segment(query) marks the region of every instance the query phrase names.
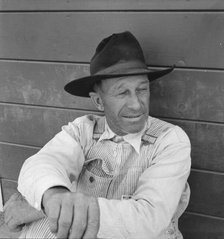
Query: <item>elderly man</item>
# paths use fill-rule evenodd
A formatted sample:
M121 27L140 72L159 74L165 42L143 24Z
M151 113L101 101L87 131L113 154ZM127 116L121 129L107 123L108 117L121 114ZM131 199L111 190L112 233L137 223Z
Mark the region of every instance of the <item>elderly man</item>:
M18 183L18 189L25 199L13 200L6 205L6 221L11 228L15 228L23 223L33 222L24 227L21 238L125 238L170 239L181 239L182 235L178 229L178 219L185 210L189 200L190 191L187 182L191 166L190 151L190 143L188 137L180 127L149 116L149 110L150 82L172 71L172 68L160 71L150 71L146 65L141 47L135 37L129 32L118 33L114 34L105 39L99 44L91 61L90 68L91 75L80 79L75 79L66 85L65 90L71 94L91 98L98 110L104 112L105 116L87 115L76 119L67 125L35 155L26 160L21 170ZM32 212L32 217L21 216L19 224L15 217L11 209L20 201L23 209ZM42 209L45 214L37 212Z

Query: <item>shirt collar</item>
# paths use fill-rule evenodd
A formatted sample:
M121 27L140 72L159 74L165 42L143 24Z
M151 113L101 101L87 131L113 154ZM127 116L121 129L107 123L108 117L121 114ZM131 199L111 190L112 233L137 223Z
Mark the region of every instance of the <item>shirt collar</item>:
M144 127L140 132L132 134L128 134L124 136L123 137L124 141L130 144L135 150L139 155L140 153L140 149L142 138L143 135L145 131L149 126L149 121L147 121ZM106 117L105 120L105 129L103 133L99 139L99 141L110 139L117 135L110 129L110 128L107 122Z

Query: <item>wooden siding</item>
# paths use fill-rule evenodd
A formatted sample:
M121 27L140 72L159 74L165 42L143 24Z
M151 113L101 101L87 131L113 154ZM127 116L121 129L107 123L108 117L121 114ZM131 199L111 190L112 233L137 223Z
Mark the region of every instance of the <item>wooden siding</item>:
M180 222L180 228L183 233L184 237L184 239L223 239L224 235L223 229L224 225L224 221L223 218L211 217L206 216L201 214L193 213L186 213L181 217Z
M124 10L122 11L133 10L138 11L142 10L146 11L159 10L178 10L182 11L189 10L219 10L224 8L224 2L220 0L170 0L166 1L162 0L142 0L138 1L134 0L84 0L86 1L80 0L71 1L67 0L38 0L40 1L32 0L21 0L17 1L13 0L0 0L0 9L4 11L56 11L54 10L61 11L100 11L105 10L109 11L118 10Z
M72 97L63 90L64 86L70 79L88 75L88 64L35 62L5 61L0 61L0 102L56 107L91 110L96 110L89 99L77 97ZM152 114L162 117L207 121L214 122L218 122L222 123L224 120L224 91L223 82L224 74L223 70L189 69L176 68L170 75L160 79L151 85L151 102L150 109ZM150 69L159 69L157 66Z
M102 38L114 32L129 30L133 32L139 40L144 50L146 60L150 68L159 69L176 64L175 71L151 85L150 114L181 126L189 135L192 145L192 170L189 180L192 192L190 203L186 213L182 217L180 223L185 239L219 239L224 238L224 208L223 204L224 192L224 142L224 2L220 0L150 0L117 0L113 1L97 0L76 1L58 0L22 0L18 1L10 0L0 0L0 174L5 202L16 189L19 170L25 159L35 153L60 130L61 126L79 116L89 113L98 113L89 99L69 96L62 88L70 79L88 75L88 63L95 50L96 46Z
M184 67L223 68L224 51L223 30L224 15L220 12L216 13L212 12L200 12L197 14L190 12L152 12L68 12L40 12L38 13L4 13L0 14L0 26L2 33L0 37L1 44L0 53L1 58L8 59L17 59L49 61L89 62L99 41L113 32L118 32L126 30L130 30L138 39L144 50L147 63L151 65L157 65L164 66L176 64L176 66Z

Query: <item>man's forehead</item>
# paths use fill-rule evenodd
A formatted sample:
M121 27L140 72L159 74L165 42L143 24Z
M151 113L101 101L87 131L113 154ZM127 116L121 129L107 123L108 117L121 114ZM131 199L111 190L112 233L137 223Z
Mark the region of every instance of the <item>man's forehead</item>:
M119 88L123 86L129 86L130 84L138 86L139 85L145 84L149 84L149 81L147 75L138 75L134 76L130 76L120 77L108 79L103 80L102 82L104 86L112 88Z

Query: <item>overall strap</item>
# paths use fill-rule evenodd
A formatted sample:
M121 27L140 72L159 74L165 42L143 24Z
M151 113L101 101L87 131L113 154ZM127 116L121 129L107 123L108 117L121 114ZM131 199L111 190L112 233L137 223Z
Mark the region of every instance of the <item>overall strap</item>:
M105 118L103 117L97 117L93 120L95 121L93 132L93 139L97 139L96 140L100 138L103 133L105 129Z
M159 136L161 135L168 130L174 127L174 125L170 123L166 122L156 118L151 118L151 123L149 128L147 129L142 137L142 140L144 144L154 144Z

